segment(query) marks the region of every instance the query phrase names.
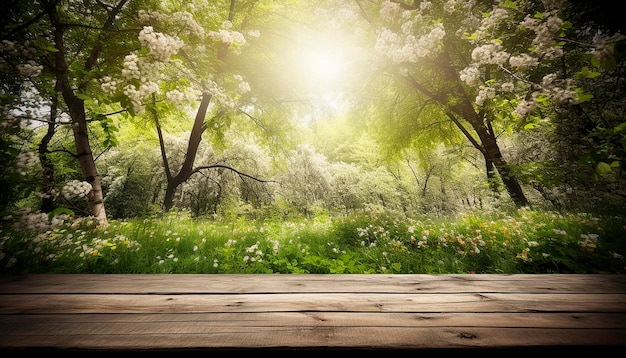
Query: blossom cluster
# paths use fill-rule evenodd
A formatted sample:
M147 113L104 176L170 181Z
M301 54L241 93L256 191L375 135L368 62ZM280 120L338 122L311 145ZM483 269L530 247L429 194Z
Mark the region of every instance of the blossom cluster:
M34 61L29 59L26 63L20 64L16 66L20 74L21 75L25 77L36 77L40 75L43 69L43 65L39 65Z
M476 45L471 54L472 62L459 72L459 78L468 85L478 89L474 103L478 106L484 106L490 100L503 93L515 94L516 88L519 92L517 99L518 105L512 113L518 118L524 118L538 107L537 99L542 95L550 97L555 103L577 103L577 92L572 81L557 80L557 73L546 74L541 83L533 83L523 71L539 66L540 59L544 61L553 59L562 55L562 49L559 43L564 21L559 18L554 10L547 11L540 16L526 16L518 23L507 8L495 6L492 11L483 17L471 40ZM513 53L504 48L501 41L497 36L497 29L508 25L502 25L507 21L521 29L530 31L533 35L530 42L528 52ZM504 76L498 81L494 81L492 70L488 83L485 75L487 66L494 66L500 69ZM529 89L531 94L527 96Z
M6 58L12 57L21 58L32 58L22 63L18 63L15 67L21 76L28 77L36 77L40 75L44 67L33 60L32 59L38 50L35 47L31 45L29 41L23 43L19 43L15 41L5 39L0 42L0 68L8 67L10 62L7 62ZM23 60L17 60L18 62Z
M443 24L437 23L429 27L423 23L423 17L421 11L424 11L431 7L431 2L425 1L421 2L419 11L412 12L408 10L403 10L398 3L387 0L382 3L380 11L381 18L391 23L391 25L400 25L399 31L387 27L383 27L378 35L375 46L376 51L388 57L394 63L399 64L404 62L415 63L420 59L436 55L441 48L441 42L446 33ZM420 33L415 34L419 28Z
M233 24L229 21L223 21L221 28L217 31L210 31L207 35L212 39L230 45L236 55L241 53L241 47L247 42L244 36L241 32L231 30Z
M259 244L258 240L255 244L245 249L245 252L249 254L244 256L243 259L244 262L262 262L263 260L263 251L259 249L260 242Z
M563 20L559 18L555 11L545 13L543 18L532 17L528 14L520 24L520 27L534 31L535 37L532 41L533 48L533 53L538 57L548 60L562 56L563 52L562 48L559 46L555 46L555 40L559 39L559 33L563 25Z
M16 168L17 168L19 174L25 175L27 169L31 168L39 163L39 158L32 152L23 152L18 155L17 158Z
M69 218L69 216L65 214L54 215L51 219L48 214L36 211L30 208L24 208L13 213L15 214L4 217L3 220L13 221L13 227L18 231L44 232L51 230L64 224Z
M178 11L169 15L154 11L139 10L138 15L139 24L148 25L154 23L161 23L171 27L177 27L177 34L184 34L192 37L196 37L201 39L205 38L206 34L204 28L196 22L191 13L187 11Z
M182 91L176 89L169 91L165 94L166 98L169 102L177 104L193 102L195 100L200 97L201 93L200 91L192 89L193 88L189 88Z
M609 58L613 56L614 52L614 46L616 42L626 39L626 35L623 35L619 33L609 36L603 33L599 33L594 36L593 41L593 48L590 52L593 57L601 62L605 62Z
M153 26L145 26L140 32L138 38L141 45L149 50L149 54L154 57L157 61L166 62L171 58L171 56L177 53L179 49L183 47L184 42L177 37L168 35L154 31Z
M216 80L210 77L202 82L202 88L196 88L192 86L180 87L167 91L162 88L161 82L167 79L168 70L185 71L183 66L177 66L181 61L174 58L187 44L179 37L184 35L186 40L205 43L204 39L211 39L228 45L234 53L239 53L246 42L246 38L241 32L233 30L233 23L225 20L218 31L207 31L195 20L190 12L182 11L166 14L154 11L147 11L143 10L138 13L139 22L143 27L137 36L143 50L133 52L125 57L120 77L106 76L101 79L101 89L110 96L122 94L130 101L134 113L143 113L145 109L145 101L153 94L162 94L167 101L178 104L191 102L197 100L203 92L210 93L217 102L228 108L234 108L238 100L229 94L222 79ZM250 85L239 76L234 76L235 84L233 88L239 95L250 91ZM206 45L199 45L194 48L194 57L208 56ZM248 35L254 37L260 36L259 31L251 30ZM167 33L162 30L156 29L166 29Z
M397 64L405 62L416 63L419 59L433 56L437 54L441 47L441 41L445 35L443 24L435 24L428 33L421 36L416 36L412 34L399 34L387 28L383 28L378 37L375 47L377 51L384 54L390 58L393 62Z
M479 107L486 106L501 94L517 105L512 114L518 118L523 118L539 108L538 98L548 98L554 103L578 103L578 92L573 81L562 79L558 72L548 73L537 83L526 71L535 69L543 62L557 59L563 55L563 37L568 26L558 15L557 2L544 2L545 12L524 15L524 3L514 8L504 1L498 1L489 12L477 13L475 0L447 0L442 5L423 0L416 8L408 10L398 2L383 0L378 13L385 24L378 33L375 49L395 64L417 63L423 59L438 54L446 34L453 34L472 45L467 65L458 72L459 79L475 90L474 104ZM594 41L592 55L598 59L606 59L612 55L614 42L626 37L619 35L611 37L598 35ZM507 34L512 27L527 35L525 46L509 47L500 36L503 30ZM433 15L440 11L457 20L443 23ZM404 76L409 76L408 67L402 67L399 73Z
M90 193L92 189L92 185L88 182L76 180L69 180L61 190L61 195L65 198L69 200L73 198L81 198L86 196Z

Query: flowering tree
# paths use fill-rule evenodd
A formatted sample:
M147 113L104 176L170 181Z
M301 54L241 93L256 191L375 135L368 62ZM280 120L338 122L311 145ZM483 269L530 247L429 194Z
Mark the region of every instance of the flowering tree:
M281 179L281 193L285 201L305 215L311 215L313 207L321 205L328 195L330 190L331 175L329 171L329 165L325 156L315 152L315 148L308 144L301 144L291 152L288 161L288 170Z
M223 163L194 165L205 130L210 129L219 136L227 128L234 113L244 105L252 105L254 100L249 94L251 88L242 75L228 69L228 55L239 55L246 44L246 37L259 37L258 31L250 30L245 34L234 29L237 1L196 4L192 3L181 7L165 4L149 11L139 10L139 24L142 28L137 36L141 47L125 57L122 71L103 78L102 89L116 101L136 115L148 112L156 125L167 182L163 206L165 210L171 209L177 188L194 174L206 169L217 168L236 170ZM199 100L183 163L176 173L170 165L163 136L162 113L176 113L176 106L192 105ZM257 179L251 176L237 172L241 176ZM241 1L243 8L251 5ZM185 115L185 111L178 111L178 115Z
M515 173L504 157L498 141L500 133L519 128L530 127L548 119L554 106L575 105L591 98L577 86L573 76L562 66L570 24L559 17L559 1L513 1L507 0L480 2L472 0L422 1L411 2L385 0L374 6L358 1L352 4L353 12L361 15L375 31L375 50L378 55L378 69L393 76L396 88L400 91L412 90L413 96L397 96L394 102L415 109L399 113L401 122L429 122L428 117L447 118L472 146L482 153L488 177L498 174L515 204L521 206L529 204ZM586 51L598 56L611 50L611 44L617 38L597 37L595 46L589 46Z
M85 193L86 184L90 187L86 195L90 212L101 224L107 224L101 182L95 162L89 130L96 124L104 123L110 144L114 144L106 116L98 102L102 97L98 79L109 70L109 64L114 63L117 56L122 56L129 50L123 46L128 43L124 29L133 25L133 6L139 1L123 0L112 3L97 1L90 3L68 0L59 1L39 0L11 4L12 24L3 29L4 45L11 45L16 38L24 41L17 46L30 51L21 51L21 61L14 64L15 57L4 57L6 63L15 65L17 70L31 78L40 73L49 83L40 83L30 92L39 95L38 108L49 107L49 120L50 128L40 147L40 154L45 153L47 143L54 134L54 125L68 125L72 130L75 148L73 154L79 163L83 178L79 193ZM50 174L45 179L52 179Z

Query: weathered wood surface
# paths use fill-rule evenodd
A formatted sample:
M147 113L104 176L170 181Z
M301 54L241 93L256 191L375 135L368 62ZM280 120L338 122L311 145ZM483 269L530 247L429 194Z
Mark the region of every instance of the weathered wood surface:
M626 348L626 275L556 275L36 275L0 276L0 350L197 350L260 349L458 349L565 348Z

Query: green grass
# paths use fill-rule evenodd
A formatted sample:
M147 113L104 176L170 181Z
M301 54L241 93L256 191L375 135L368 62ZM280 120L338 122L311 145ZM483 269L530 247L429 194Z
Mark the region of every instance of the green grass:
M0 230L0 272L5 273L246 273L340 274L421 273L447 274L486 273L626 273L626 220L621 217L597 217L587 214L569 214L521 209L511 213L473 212L446 218L411 218L385 213L360 213L345 217L318 217L313 218L248 220L242 217L234 221L195 219L183 212L174 212L158 217L111 221L107 227L97 227L94 220L66 218L61 224L58 216L53 225L45 215L26 214L5 218Z

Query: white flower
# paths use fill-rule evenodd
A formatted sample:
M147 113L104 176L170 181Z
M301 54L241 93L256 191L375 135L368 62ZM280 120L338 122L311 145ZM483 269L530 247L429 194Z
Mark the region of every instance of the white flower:
M522 54L518 56L511 56L509 60L510 65L517 68L524 69L532 66L536 66L538 63L538 59L527 54Z

